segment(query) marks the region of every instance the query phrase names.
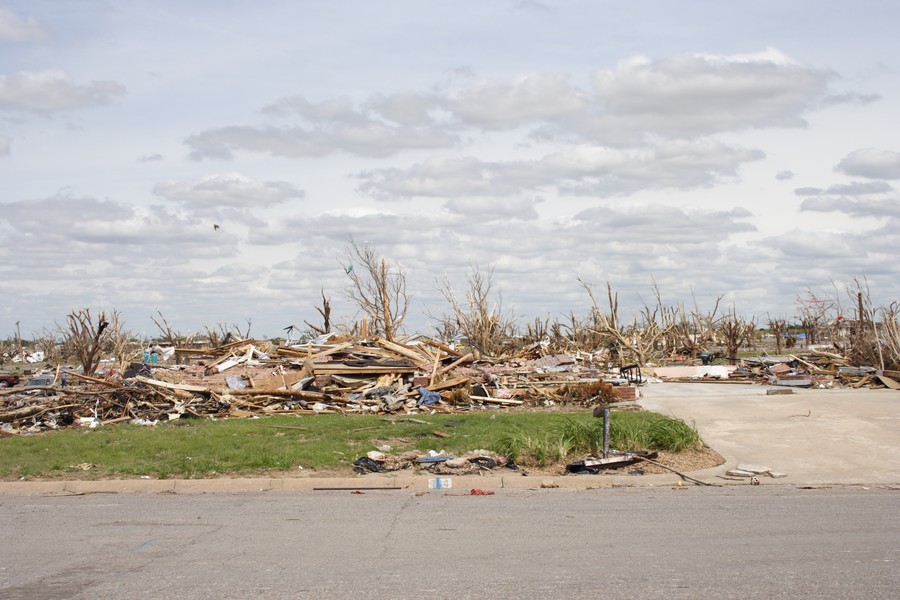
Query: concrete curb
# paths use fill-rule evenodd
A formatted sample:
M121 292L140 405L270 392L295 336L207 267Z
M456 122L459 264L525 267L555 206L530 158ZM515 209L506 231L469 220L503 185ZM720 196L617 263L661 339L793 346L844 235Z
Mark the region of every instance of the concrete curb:
M115 480L30 482L24 481L0 482L0 496L9 495L65 496L95 494L177 494L181 495L219 493L235 494L268 491L284 492L380 490L428 491L431 476L371 475L356 477L259 478L176 480ZM678 486L699 487L673 474L636 476L616 475L529 476L513 475L470 476L450 477L452 485L446 492L464 491L477 488L487 490L552 490L556 489L577 490L628 488L660 488ZM775 479L760 477L762 486L808 486L813 487L844 486L900 487L900 483L853 481L832 482L825 480L809 482L793 481L789 478ZM721 487L748 486L750 481L735 481L719 479L715 475L724 474L722 466L689 474L692 478Z
M103 493L148 493L167 494L238 493L269 491L357 490L428 490L432 475L369 474L357 477L248 478L239 478L150 480L140 479L117 480L32 482L24 481L0 482L0 495L77 495ZM633 476L623 475L588 475L542 476L505 474L481 476L447 476L452 482L452 490L465 490L477 488L488 490L507 489L571 489L580 490L604 488L673 486L682 479L674 474ZM715 474L724 473L723 466L690 475L710 483L727 483L715 479Z

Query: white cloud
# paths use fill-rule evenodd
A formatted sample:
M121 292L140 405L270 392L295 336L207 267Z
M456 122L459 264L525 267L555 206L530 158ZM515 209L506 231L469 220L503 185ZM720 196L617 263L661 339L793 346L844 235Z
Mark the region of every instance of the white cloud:
M58 69L52 69L38 72L22 72L12 75L0 76L0 110L29 112L39 114L49 114L90 108L107 104L115 98L125 93L125 87L113 81L94 81L84 85L77 85L66 72Z
M646 189L681 188L686 189L710 185L735 176L742 163L759 160L764 156L761 151L728 146L710 139L702 139L694 141L660 141L655 145L632 150L586 145L581 145L537 159L505 162L483 162L474 157L432 158L403 170L395 168L363 172L357 175L363 180L359 190L381 199L394 199L414 197L442 197L451 198L460 196L505 197L528 191L554 189L564 194L606 197L631 194Z
M0 8L0 41L17 42L22 42L32 40L42 40L48 38L48 32L37 21L32 18L23 19L8 9Z
M619 207L600 206L580 212L574 218L589 224L592 228L600 226L605 235L616 239L629 240L636 244L646 243L685 244L708 244L726 240L734 233L755 231L756 227L742 221L753 215L745 209L714 210L683 209L669 206L652 205Z
M414 127L419 126L435 126L440 121L435 115L441 104L440 100L433 94L421 94L413 92L401 92L388 95L374 95L367 103L368 107L376 114L390 121L406 126Z
M301 95L282 99L264 108L263 115L278 117L300 116L302 123L293 125L232 126L210 129L188 137L186 142L192 149L192 157L196 159L214 158L231 159L235 150L262 152L276 156L295 157L320 157L339 152L362 156L379 157L388 156L406 149L431 149L448 147L457 143L457 137L430 119L423 104L412 97L373 98L364 108L356 108L348 97L339 97L313 104ZM402 110L412 110L407 115L402 114Z
M502 176L503 165L498 163L485 163L474 157L434 157L405 169L384 169L359 173L358 177L364 181L359 187L360 191L381 199L394 199L418 197L447 198L461 196L487 196L502 197L516 194L522 191L521 185Z
M303 199L306 193L292 184L281 181L260 182L237 173L211 175L198 180L178 182L171 181L157 184L153 189L153 193L168 200L181 203L190 209L200 210L215 208L228 208L247 209L271 207L292 200Z
M488 203L479 198L452 198L445 203L445 208L451 212L459 215L469 220L485 221L532 220L539 218L535 206L541 200L530 198L500 198Z
M855 182L848 184L838 184L832 185L825 189L812 187L795 188L795 194L801 196L815 196L827 194L836 195L846 195L851 196L866 195L876 193L891 192L894 188L885 182L879 181L874 182Z
M872 148L858 149L850 153L836 166L834 170L853 176L858 176L876 179L900 179L900 153Z
M4 136L0 136L0 156L9 156L11 148L11 140Z
M603 111L593 123L591 134L595 139L604 139L611 132L635 133L648 132L669 137L692 137L751 128L778 127L801 127L807 125L801 114L826 93L830 74L802 65L774 48L758 54L730 55L689 54L654 60L644 57L637 57L622 61L616 69L597 72L594 76L594 88Z
M773 48L760 53L728 55L686 54L655 60L639 56L620 62L616 68L594 72L592 90L580 89L559 72L529 73L508 79L468 79L439 86L436 91L375 94L357 105L349 96L337 96L314 103L302 95L284 97L262 108L263 117L299 120L291 124L235 125L211 128L186 138L195 159L233 159L235 151L261 152L284 157L322 157L338 152L367 157L387 157L404 150L450 148L475 141L466 133L529 130L532 142L554 141L568 143L579 141L610 147L644 148L650 140L670 139L701 140L712 135L755 128L806 127L804 113L818 107L829 93L830 72L807 67ZM841 101L839 96L831 94L831 104ZM844 101L851 102L851 94L844 94Z
M900 198L895 197L879 199L857 199L845 197L818 197L805 199L801 204L800 211L823 212L841 212L854 217L891 217L900 218Z
M586 93L570 85L562 75L549 73L520 76L510 82L482 80L451 93L446 104L447 108L465 124L488 130L510 128L581 115L588 108L589 99Z

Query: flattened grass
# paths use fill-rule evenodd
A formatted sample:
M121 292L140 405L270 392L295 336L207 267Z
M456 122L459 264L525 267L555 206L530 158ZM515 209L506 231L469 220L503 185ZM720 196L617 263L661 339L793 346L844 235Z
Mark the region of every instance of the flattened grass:
M213 421L196 419L175 421L150 428L121 424L92 429L72 429L32 436L18 436L0 439L0 479L141 477L164 478L197 478L299 471L298 467L321 472L346 471L356 458L383 445L391 445L391 452L443 450L456 455L475 449L490 449L526 464L549 465L571 457L574 453L596 451L602 438L601 421L587 413L511 412L458 415L415 415L427 424L404 422L400 416L393 423L377 416L351 415L284 416ZM651 413L612 413L613 446L625 450L640 449L636 446L649 439L648 445L640 448L658 449L669 429L679 430L677 425L667 424L672 419ZM433 432L451 435L444 439ZM643 432L648 426L654 433Z

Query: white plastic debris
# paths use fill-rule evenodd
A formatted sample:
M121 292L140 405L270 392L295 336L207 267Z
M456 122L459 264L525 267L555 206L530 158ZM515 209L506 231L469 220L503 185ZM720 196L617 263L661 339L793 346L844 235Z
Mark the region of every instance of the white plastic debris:
M94 417L80 417L79 420L81 426L86 426L90 428L95 428L101 424L101 422L98 418Z

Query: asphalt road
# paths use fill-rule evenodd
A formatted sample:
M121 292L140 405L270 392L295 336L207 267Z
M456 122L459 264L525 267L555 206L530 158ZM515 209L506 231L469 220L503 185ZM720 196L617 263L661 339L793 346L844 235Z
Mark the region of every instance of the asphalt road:
M900 492L885 487L802 489L791 486L747 486L730 488L694 488L575 490L498 490L494 496L446 496L439 492L373 491L355 495L347 491L181 495L149 494L93 494L67 497L26 495L0 496L3 542L0 546L0 597L6 600L80 598L364 598L368 599L437 598L669 598L894 598L900 588Z

